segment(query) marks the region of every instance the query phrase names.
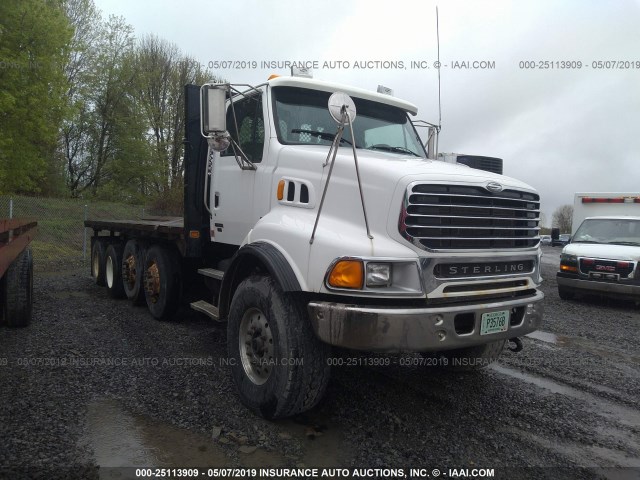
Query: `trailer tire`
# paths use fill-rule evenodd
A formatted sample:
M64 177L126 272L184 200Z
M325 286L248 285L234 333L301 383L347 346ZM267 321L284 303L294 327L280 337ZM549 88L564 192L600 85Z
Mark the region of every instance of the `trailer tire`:
M505 340L500 340L484 344L463 348L444 351L433 354L425 354L422 356L429 356L436 359L435 364L445 370L456 372L470 372L479 370L484 368L495 362L499 357L507 341Z
M240 282L233 296L228 318L228 352L230 359L232 375L242 403L266 419L284 418L311 409L323 398L330 376L330 367L327 361L331 348L317 339L312 330L303 304L290 294L284 293L279 285L272 277L254 275Z
M136 305L141 305L145 303L144 282L144 264L147 245L139 240L135 239L130 239L125 244L122 257L122 265L121 270L123 282L123 287L126 297Z
M146 253L144 265L144 292L147 305L153 317L160 320L166 320L171 318L177 310L179 305L180 293L180 265L174 252L159 245L153 245Z
M109 295L113 298L118 299L125 298L126 296L124 289L122 273L122 263L123 247L121 243L113 243L107 247L105 261L105 282Z
M106 250L108 245L107 241L101 238L96 238L92 247L91 260L91 274L97 286L105 286L105 274L104 272L105 268Z
M31 250L28 246L10 265L5 273L3 283L2 299L4 320L9 327L25 327L31 322L32 316L33 282L33 263Z
M559 297L563 300L573 300L575 297L575 293L571 290L564 287L558 286L558 291Z

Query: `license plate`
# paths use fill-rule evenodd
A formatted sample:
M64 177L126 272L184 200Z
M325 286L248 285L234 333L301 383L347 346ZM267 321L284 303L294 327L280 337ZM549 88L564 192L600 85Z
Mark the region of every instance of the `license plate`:
M509 324L509 317L510 313L509 309L504 311L490 312L482 314L481 319L481 326L480 335L485 335L507 331Z

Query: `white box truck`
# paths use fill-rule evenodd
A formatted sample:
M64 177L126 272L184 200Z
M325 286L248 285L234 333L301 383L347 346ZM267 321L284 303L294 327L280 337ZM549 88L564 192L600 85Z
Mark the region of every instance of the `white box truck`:
M572 228L573 234L570 242L562 251L559 271L557 275L558 290L561 298L567 300L572 299L577 294L594 294L625 298L640 301L640 272L638 268L640 261L640 193L596 193L575 193L573 221Z
M572 235L575 234L578 228L585 218L590 217L629 215L640 215L640 192L631 193L603 192L582 192L575 194L574 200L572 224Z

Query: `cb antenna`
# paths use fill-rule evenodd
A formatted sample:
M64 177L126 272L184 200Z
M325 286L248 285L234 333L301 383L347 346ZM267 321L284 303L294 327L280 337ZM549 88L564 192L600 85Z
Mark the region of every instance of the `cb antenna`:
M442 117L441 110L441 86L440 71L441 67L440 58L439 30L439 19L438 8L436 5L436 21L437 43L437 54L438 76L438 100L439 114L438 129L439 133L441 129L441 121Z

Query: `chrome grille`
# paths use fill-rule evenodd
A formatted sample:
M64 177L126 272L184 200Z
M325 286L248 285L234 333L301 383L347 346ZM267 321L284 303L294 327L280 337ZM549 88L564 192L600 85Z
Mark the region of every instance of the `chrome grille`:
M407 239L416 245L426 249L442 250L517 248L529 248L537 246L539 242L539 195L530 192L508 189L495 193L489 191L482 187L434 184L415 184L408 187L399 224L400 233Z

